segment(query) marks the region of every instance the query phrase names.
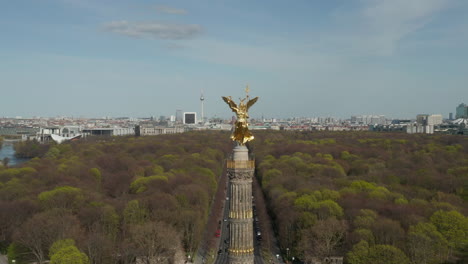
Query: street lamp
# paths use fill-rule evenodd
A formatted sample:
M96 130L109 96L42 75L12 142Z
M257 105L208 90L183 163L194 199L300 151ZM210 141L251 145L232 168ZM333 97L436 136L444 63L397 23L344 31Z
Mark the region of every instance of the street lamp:
M289 248L286 248L287 252L287 259L289 259Z

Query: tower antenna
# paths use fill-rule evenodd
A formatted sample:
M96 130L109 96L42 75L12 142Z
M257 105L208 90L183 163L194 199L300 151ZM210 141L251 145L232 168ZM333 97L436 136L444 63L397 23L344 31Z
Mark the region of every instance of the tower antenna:
M204 99L205 101L204 95L203 88L201 91L200 102L201 100L201 119L203 125L204 123Z

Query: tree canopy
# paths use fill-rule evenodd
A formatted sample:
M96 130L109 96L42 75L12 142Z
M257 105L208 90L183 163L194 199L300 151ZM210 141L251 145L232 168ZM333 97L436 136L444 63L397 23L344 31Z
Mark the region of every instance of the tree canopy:
M290 248L290 255L306 261L333 256L345 256L348 263L450 263L462 259L467 237L466 228L468 172L466 165L468 161L468 137L433 135L411 135L398 133L340 132L287 132L259 131L250 146L257 158L257 175L273 217L281 248ZM319 238L321 243L314 244L314 239ZM326 236L327 232L335 236Z

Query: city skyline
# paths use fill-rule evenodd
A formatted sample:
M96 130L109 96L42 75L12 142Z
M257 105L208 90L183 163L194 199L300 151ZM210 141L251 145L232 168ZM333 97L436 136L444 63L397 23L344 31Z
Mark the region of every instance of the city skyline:
M395 118L415 116L422 113L447 115L455 112L455 106L468 100L468 17L464 16L468 10L468 2L461 0L420 0L300 1L270 1L266 3L215 1L122 1L61 0L29 1L5 1L0 9L0 23L4 29L0 37L0 85L3 99L0 105L0 116L73 116L77 117L122 116L138 117L175 114L176 109L200 112L200 90L204 91L205 117L229 117L232 113L226 111L220 96L242 97L246 83L251 86L251 95L261 97L251 117L331 116L349 119L350 115L379 114Z

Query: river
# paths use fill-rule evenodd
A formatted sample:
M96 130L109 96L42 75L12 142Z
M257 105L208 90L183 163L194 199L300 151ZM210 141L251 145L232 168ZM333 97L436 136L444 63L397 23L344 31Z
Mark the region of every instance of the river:
M13 145L15 141L4 140L2 148L0 148L0 164L6 156L8 158L10 159L8 164L9 166L13 166L18 165L25 162L29 160L30 159L24 158L16 158L15 155L15 151Z

